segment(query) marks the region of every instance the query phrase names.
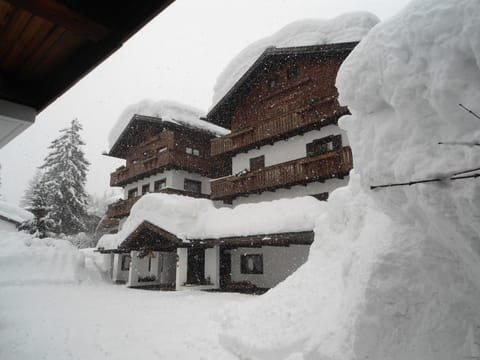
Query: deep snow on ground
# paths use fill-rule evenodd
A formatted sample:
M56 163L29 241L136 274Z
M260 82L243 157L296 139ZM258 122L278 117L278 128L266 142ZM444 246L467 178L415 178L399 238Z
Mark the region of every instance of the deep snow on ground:
M113 359L117 360L148 359L186 360L191 359L237 359L218 344L219 326L215 319L216 310L228 303L237 302L247 303L251 296L234 294L211 293L196 291L180 291L176 292L135 290L106 283L97 285L75 285L71 284L14 286L0 286L0 359L10 360L41 359L56 360L79 359Z
M480 359L480 180L474 179L422 184L371 191L370 185L400 182L440 176L448 179L454 172L480 167L480 147L437 145L445 141L471 142L480 140L480 120L460 108L460 102L480 114L480 2L476 0L415 0L397 16L373 28L347 59L340 70L337 81L341 102L349 106L352 116L342 118L339 125L347 130L353 152L355 169L348 187L334 191L329 199L325 215L319 218L309 259L295 274L267 294L247 304L223 310L222 343L232 351L249 359L288 359L453 360Z

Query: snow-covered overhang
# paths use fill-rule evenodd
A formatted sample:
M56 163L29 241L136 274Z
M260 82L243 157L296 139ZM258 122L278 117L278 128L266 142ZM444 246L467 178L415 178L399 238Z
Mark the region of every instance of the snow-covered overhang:
M23 105L0 99L0 148L1 148L31 125L33 124L37 112L34 108Z

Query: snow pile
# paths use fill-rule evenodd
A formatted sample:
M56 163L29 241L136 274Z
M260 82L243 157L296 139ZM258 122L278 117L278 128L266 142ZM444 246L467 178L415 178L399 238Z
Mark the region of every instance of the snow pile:
M217 79L214 89L212 104L212 109L260 56L266 48L273 46L279 47L305 46L358 41L365 36L372 27L379 22L377 17L369 13L361 12L355 12L342 15L330 20L318 19L307 19L294 22L284 27L274 34L268 37L255 42L244 49L230 62Z
M443 176L480 166L480 149L468 146L438 145L440 141L471 142L480 138L479 120L459 107L459 102L480 114L480 5L478 0L416 0L394 18L374 28L345 61L337 80L341 101L349 106L353 116L341 118L341 126L347 130L353 151L356 174L351 175L349 187L334 191L329 200L325 215L318 219L315 239L308 262L282 284L246 306L231 306L223 311L221 341L231 352L248 359L415 359L434 360L471 359L480 357L480 185L475 178L370 191L369 185L400 182Z
M14 221L18 223L21 223L25 221L32 220L33 218L33 214L17 206L7 203L4 201L0 200L0 217L3 217Z
M206 199L196 199L185 196L164 194L147 194L142 197L132 208L129 216L119 233L103 235L96 247L115 248L144 221L148 221L184 240L265 234L299 231L311 231L315 226L316 219L322 214L326 204L311 197L279 200L254 204L248 204L240 205L234 208L215 208L212 202Z
M164 100L156 101L146 99L128 106L122 113L114 126L111 130L108 138L109 144L109 149L111 149L134 115L140 115L161 118L161 121L165 121L207 131L219 136L228 134L229 130L223 128L200 119L200 117L206 116L204 112L198 109L177 102Z
M94 272L86 268L84 255L68 241L49 238L39 239L22 232L16 233L0 231L0 285L38 284L39 283L78 283L79 281L90 280L95 277Z

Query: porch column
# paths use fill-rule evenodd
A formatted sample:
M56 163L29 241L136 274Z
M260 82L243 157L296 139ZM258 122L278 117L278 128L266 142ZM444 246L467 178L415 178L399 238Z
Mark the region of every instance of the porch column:
M220 288L220 248L217 244L213 248L209 248L205 249L205 278L210 280L211 283L214 287L216 289Z
M133 286L137 286L138 284L138 279L140 271L141 263L140 265L141 260L138 256L138 251L132 251L130 252L131 260L128 277L128 281L127 286L131 287Z
M176 272L176 290L177 290L187 282L187 278L188 256L188 249L186 248L177 248L177 253L178 259L177 257Z

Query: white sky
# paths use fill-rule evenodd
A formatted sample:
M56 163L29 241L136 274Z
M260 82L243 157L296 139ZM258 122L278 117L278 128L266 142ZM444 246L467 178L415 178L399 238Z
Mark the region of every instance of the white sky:
M383 20L393 15L406 5L410 0L334 0L177 0L133 37L118 51L39 115L32 126L10 143L0 150L0 158L2 183L0 192L7 201L17 203L22 196L28 182L48 152L47 147L58 134L58 130L67 126L72 118L78 118L84 127L82 136L87 144L85 150L87 158L91 163L87 186L87 192L102 195L109 187L109 174L123 161L101 156L102 152L107 149L107 139L109 131L125 107L144 98L175 100L206 110L210 107L214 84L217 77L230 60L249 44L259 39L270 35L291 22L306 18L331 18L343 13L360 10L372 12Z

